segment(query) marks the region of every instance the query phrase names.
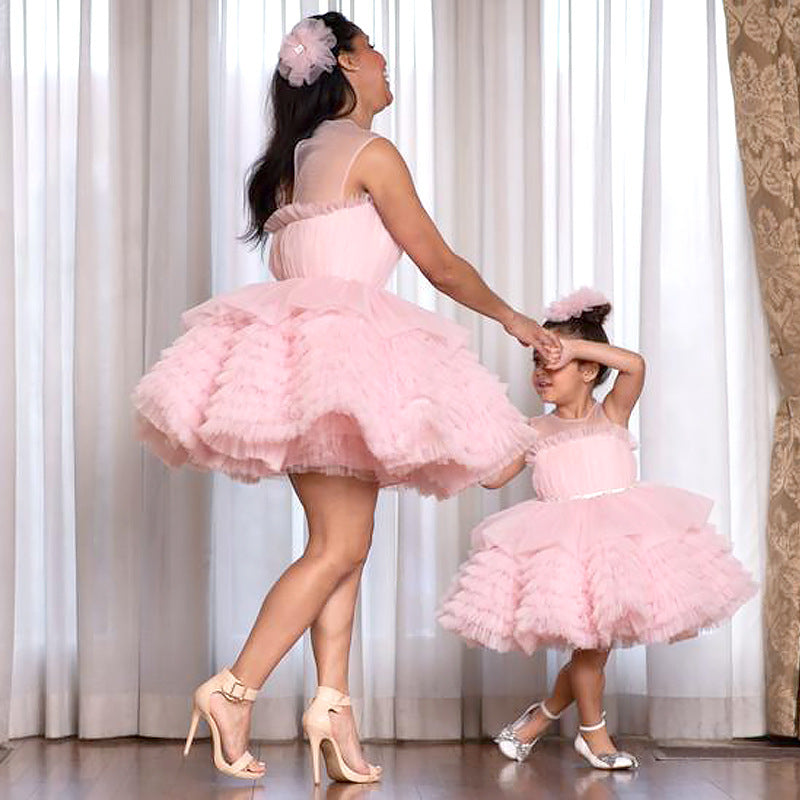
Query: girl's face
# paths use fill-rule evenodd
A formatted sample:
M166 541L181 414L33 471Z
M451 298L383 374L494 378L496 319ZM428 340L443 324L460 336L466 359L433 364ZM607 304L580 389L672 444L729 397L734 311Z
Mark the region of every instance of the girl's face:
M543 358L538 352L534 351L533 359L534 363L534 370L532 376L532 386L543 402L553 404L557 406L584 400L590 396L594 387L594 380L598 371L598 366L592 363L575 360L570 361L562 367L557 369L550 369L545 366ZM559 333L559 338L566 338Z
M381 53L374 49L365 33L360 33L351 40L352 50L341 54L348 79L355 90L360 104L377 113L388 106L394 100L389 85L386 60Z

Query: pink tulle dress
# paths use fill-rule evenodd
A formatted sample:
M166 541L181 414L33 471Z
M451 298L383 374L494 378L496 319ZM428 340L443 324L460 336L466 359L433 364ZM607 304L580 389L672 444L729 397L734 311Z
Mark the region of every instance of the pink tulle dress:
M459 325L395 296L383 288L402 254L368 196L343 197L344 182L357 155L375 136L350 120L327 121L296 147L294 202L278 209L266 223L271 235L270 270L276 280L254 284L214 298L183 313L184 331L138 383L133 395L141 436L168 465L220 471L245 482L298 471L357 476L445 498L490 476L525 452L535 437L522 415L512 406L499 379L481 365L468 346L469 333Z
M674 487L637 483L634 440L626 429L609 421L598 402L584 420L566 420L549 413L530 421L538 437L527 455L537 499L520 503L487 518L472 532L472 551L454 579L437 615L441 624L473 643L501 651L520 650L529 654L540 647L596 649L679 640L722 622L756 592L756 586L723 539L707 521L713 503L706 498Z

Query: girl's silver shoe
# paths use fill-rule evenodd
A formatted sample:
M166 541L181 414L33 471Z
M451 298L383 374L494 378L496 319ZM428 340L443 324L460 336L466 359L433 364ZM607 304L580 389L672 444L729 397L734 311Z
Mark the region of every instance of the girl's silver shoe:
M593 768L605 770L627 770L636 768L640 765L634 755L620 751L614 753L609 753L598 755L594 754L583 737L582 732L596 731L605 726L605 711L600 722L593 725L580 725L574 744L575 749Z
M513 722L506 725L494 739L503 755L520 763L527 759L530 753L541 737L537 737L529 742L523 742L516 735L516 731L530 720L537 709L541 710L543 715L550 720L558 720L562 714L553 715L541 701L531 705Z

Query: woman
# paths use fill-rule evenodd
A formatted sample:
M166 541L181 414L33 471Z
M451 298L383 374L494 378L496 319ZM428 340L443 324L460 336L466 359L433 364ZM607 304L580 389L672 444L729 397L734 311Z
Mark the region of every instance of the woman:
M358 782L376 781L381 771L364 761L348 699L348 663L353 617L363 565L369 552L378 488L402 485L444 498L500 472L532 443L527 423L509 403L498 379L482 367L466 345L467 331L381 289L404 249L434 286L467 307L500 322L511 335L554 359L560 350L554 337L491 292L471 265L451 252L420 204L407 167L392 143L370 132L373 116L392 102L384 60L359 28L334 11L301 21L284 40L271 89L275 131L249 178L250 240L263 244L272 235L270 267L278 282L257 284L208 301L183 315L187 332L168 348L134 393L143 437L168 464L220 470L244 482L287 473L306 513L309 535L306 550L269 591L247 641L235 663L197 689L187 753L200 715L210 724L217 768L244 778L260 777L266 768L246 751L253 698L270 673L309 625L320 688L302 720L311 745L316 783L321 748L331 777Z

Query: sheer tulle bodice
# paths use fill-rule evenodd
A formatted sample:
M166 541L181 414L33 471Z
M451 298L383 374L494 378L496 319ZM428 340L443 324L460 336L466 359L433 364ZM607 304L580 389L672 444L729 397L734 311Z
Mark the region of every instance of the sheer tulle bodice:
M545 501L556 501L582 498L625 489L633 485L636 479L636 463L633 453L636 442L627 430L610 422L602 411L602 404L596 403L585 419L576 420L564 419L552 414L536 418L532 424L539 438L527 455L526 462L533 467L531 474L534 491L539 499Z
M401 256L401 250L388 232L368 195L344 197L345 183L353 163L363 148L375 139L375 135L362 129L350 120L324 121L313 137L300 143L296 149L294 202L276 211L267 223L267 230L272 233L270 270L277 279L329 276L364 282L373 286L384 286Z

